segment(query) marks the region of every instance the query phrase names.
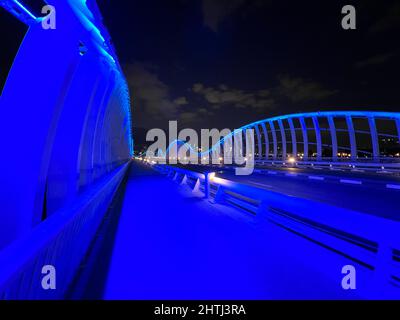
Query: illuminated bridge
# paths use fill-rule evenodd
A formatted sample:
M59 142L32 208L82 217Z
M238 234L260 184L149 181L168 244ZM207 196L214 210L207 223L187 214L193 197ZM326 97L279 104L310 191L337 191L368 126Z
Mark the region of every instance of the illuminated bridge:
M303 162L309 161L338 163L339 161L356 163L365 162L379 163L384 162L393 162L393 157L383 156L380 147L380 141L398 141L400 136L400 119L398 113L373 112L318 112L314 113L297 114L272 118L256 122L242 127L242 129L254 129L257 143L256 153L258 161L269 160L286 160L289 156L297 157ZM381 131L376 129L378 124Z
M133 140L131 133L130 99L126 81L95 1L55 0L51 3L57 10L57 29L43 29L42 21L16 0L0 0L0 5L28 28L9 73L0 100L1 191L0 196L0 299L209 299L400 298L400 250L398 197L400 193L400 113L370 112L321 112L274 117L247 125L241 129L254 129L255 150L249 155L257 161L251 176L234 175L235 166L222 163L211 165L166 165L133 159ZM222 155L227 146L225 137L209 151ZM54 286L46 286L48 265L55 270ZM345 278L350 269L355 278Z

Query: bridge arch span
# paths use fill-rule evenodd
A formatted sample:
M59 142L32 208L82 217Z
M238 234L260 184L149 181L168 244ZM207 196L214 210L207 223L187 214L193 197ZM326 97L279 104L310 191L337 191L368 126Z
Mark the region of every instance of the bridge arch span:
M385 145L388 141L395 148L400 149L400 113L390 112L354 111L326 112L317 112L293 114L269 118L251 123L240 128L242 132L247 129L253 129L255 142L255 159L260 161L267 160L280 160L284 161L291 157L298 161L305 161L338 162L344 161L357 163L368 162L380 163L391 162L398 162L400 158L384 154ZM222 147L227 137L225 137L219 141Z

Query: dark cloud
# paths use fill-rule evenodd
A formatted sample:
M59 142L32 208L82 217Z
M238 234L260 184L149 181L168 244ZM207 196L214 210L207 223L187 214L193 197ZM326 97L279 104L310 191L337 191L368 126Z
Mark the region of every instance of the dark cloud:
M355 65L356 68L362 68L374 65L377 65L382 64L386 62L396 55L395 53L385 53L387 54L382 54L373 56L361 61L356 62Z
M174 103L177 105L187 105L188 103L188 101L186 97L180 97L176 99L175 98Z
M167 116L176 114L178 105L171 100L168 86L160 80L156 73L152 69L154 68L137 63L135 63L124 67L128 83L131 89L132 94L133 106L134 108L139 107L142 112L151 117L159 120Z
M294 77L287 75L282 75L278 77L279 81L279 86L277 89L277 93L287 98L293 102L315 101L319 101L324 99L333 95L338 92L335 90L330 90L325 88L317 82L310 80L298 77Z
M168 84L163 82L159 77L157 68L151 65L136 63L125 66L126 75L132 94L133 108L139 114L138 118L144 123L148 122L154 125L165 123L169 120L177 120L184 125L195 125L204 124L207 118L213 117L216 113L245 109L258 113L266 113L276 110L278 105L288 100L293 103L322 100L335 94L336 91L327 89L317 82L303 78L284 75L278 76L278 86L251 91L232 88L225 84L221 84L213 87L196 82L191 89L191 93L187 96L180 96L173 98ZM198 97L202 99L201 103Z
M245 0L203 0L202 5L204 24L212 30L212 31L217 32L220 24L224 19L233 13L242 5L247 1Z
M200 119L201 124L205 125L207 122L206 123L207 118L215 116L214 112L209 110L205 108L197 108L190 111L186 111L179 114L178 121L179 121L181 125L193 125L197 126L199 125L199 121Z
M261 90L257 92L251 92L230 88L226 85L220 85L217 87L207 87L200 83L195 83L192 88L193 92L202 96L215 109L219 109L222 107L245 108L252 108L256 110L263 111L275 108L275 102L270 95L268 90Z
M264 6L270 2L267 0L202 0L202 8L204 24L206 26L211 30L217 33L221 24L224 20L233 15L240 12L244 16L246 16L254 10Z
M396 28L400 28L400 3L398 2L396 3L395 3L386 10L386 14L382 16L379 20L370 27L369 32L372 34L376 34L384 32L388 30Z
M197 120L198 114L195 112L182 112L179 117L179 118L183 125L192 124Z
M287 75L280 75L278 78L278 84L277 86L256 91L246 91L237 89L233 89L225 85L221 85L217 87L208 87L201 83L194 84L191 91L202 96L211 106L213 109L228 108L234 108L238 109L245 108L249 108L255 111L262 112L274 110L279 104L279 102L283 102L287 99L295 103L311 101L320 101L335 94L338 91L328 89L318 82L298 77L294 77Z
M143 124L149 126L147 122L153 126L161 125L165 127L168 120L176 120L184 125L189 125L198 124L199 120L204 120L204 118L214 116L213 112L201 107L193 107L185 96L181 96L173 99L171 94L169 85L161 81L157 73L157 68L152 65L148 65L139 63L124 66L128 83L131 89L132 101L134 110Z
M204 85L201 83L198 83L194 84L192 89L194 93L201 93L204 89Z

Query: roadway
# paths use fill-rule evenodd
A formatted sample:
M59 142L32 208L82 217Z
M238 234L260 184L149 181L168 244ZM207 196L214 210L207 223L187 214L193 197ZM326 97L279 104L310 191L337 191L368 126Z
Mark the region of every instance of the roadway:
M400 178L397 176L392 176L381 174L355 172L291 168L265 168L262 173L256 172L248 176L238 176L231 170L221 170L203 166L189 165L184 168L200 172L209 171L215 171L217 177L223 178L251 185L256 187L281 193L287 195L322 202L341 207L393 220L400 221L400 208L398 204L398 197L400 197L400 190L387 188L386 185L400 185ZM317 178L325 178L321 181Z
M321 174L327 178L336 178L351 179L362 180L367 183L398 183L400 186L400 172L395 173L391 173L387 171L383 170L372 171L368 171L364 169L352 169L334 168L330 169L314 166L316 167L296 167L266 166L256 166L256 170L261 169L269 170L271 169L280 172L288 172L288 171L302 175L317 175Z

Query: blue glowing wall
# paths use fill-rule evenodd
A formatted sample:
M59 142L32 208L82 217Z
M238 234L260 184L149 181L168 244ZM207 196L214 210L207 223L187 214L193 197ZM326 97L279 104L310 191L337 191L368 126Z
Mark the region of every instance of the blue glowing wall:
M15 16L30 26L16 57L0 99L0 144L1 152L0 163L2 168L0 198L0 248L26 234L36 225L62 207L70 203L93 183L123 163L129 160L132 152L131 125L129 95L126 83L109 40L108 34L101 22L101 17L94 1L78 1L55 0L51 3L56 9L56 30L43 29L40 19L28 16L22 10L21 17ZM20 4L15 1L9 0L1 4L8 3L9 8Z

